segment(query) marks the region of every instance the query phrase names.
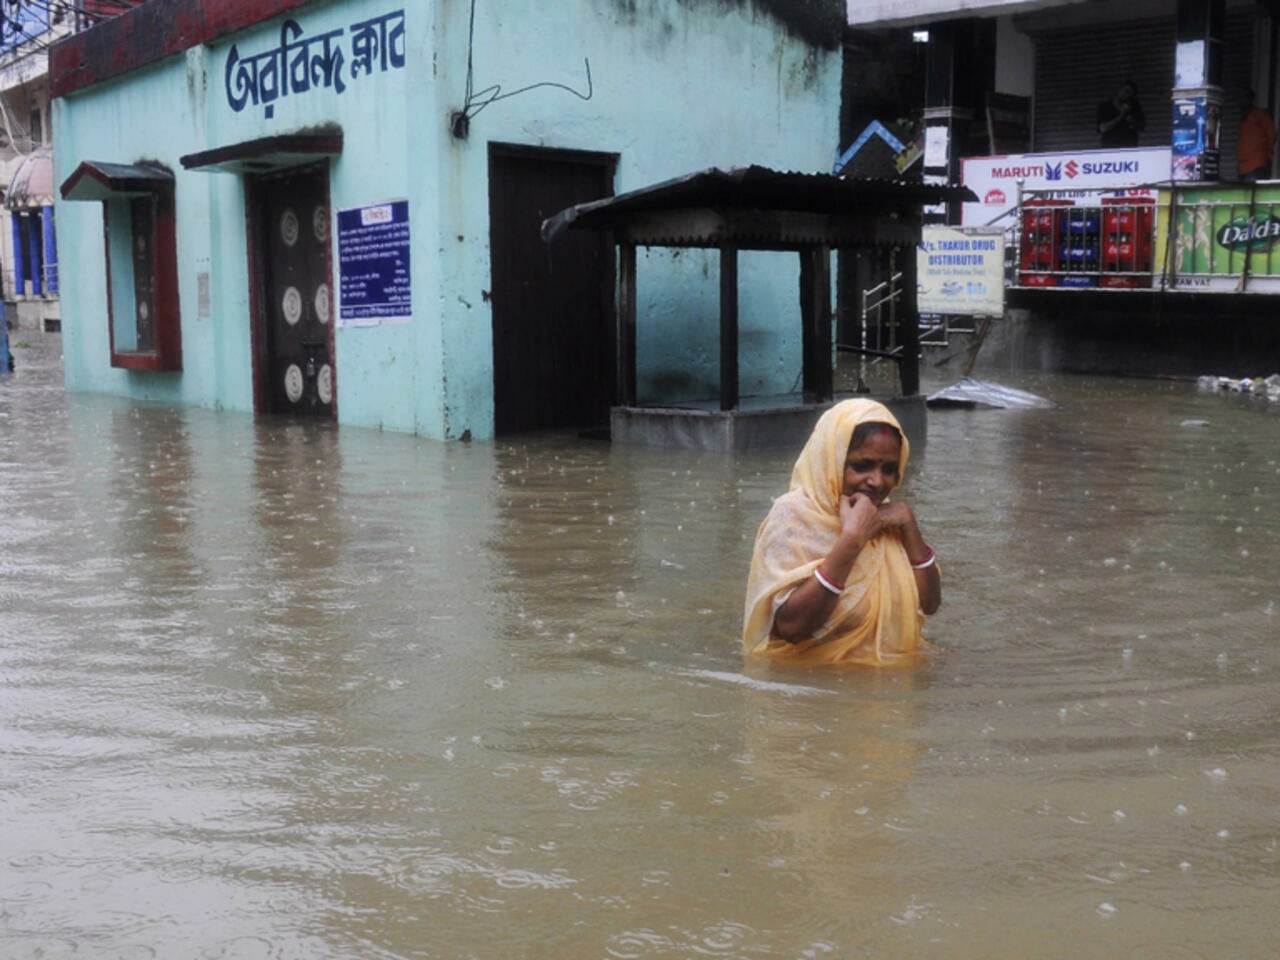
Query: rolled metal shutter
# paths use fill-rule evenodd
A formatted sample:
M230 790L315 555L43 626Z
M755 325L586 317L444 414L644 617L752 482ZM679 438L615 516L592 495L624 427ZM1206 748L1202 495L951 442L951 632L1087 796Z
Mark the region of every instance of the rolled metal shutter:
M1048 31L1034 36L1036 53L1034 150L1055 151L1098 148L1100 144L1095 122L1097 104L1109 98L1126 78L1137 83L1147 125L1140 139L1140 146L1167 146L1171 140L1171 105L1176 37L1174 17ZM1235 176L1235 143L1240 113L1233 93L1251 82L1255 15L1250 9L1229 12L1225 32L1226 57L1224 83L1226 94L1220 140L1224 177Z

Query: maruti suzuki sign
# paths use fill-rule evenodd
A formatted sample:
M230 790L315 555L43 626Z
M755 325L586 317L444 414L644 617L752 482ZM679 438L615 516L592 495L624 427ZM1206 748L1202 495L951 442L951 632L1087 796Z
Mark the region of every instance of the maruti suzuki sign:
M1155 196L1155 184L1170 180L1171 152L1168 146L1122 150L1104 150L966 158L962 162L962 181L981 200L962 205L962 225L967 226L1010 226L1013 222L1013 206L1017 201L1019 181L1023 190L1036 190L1038 198L1060 200L1072 203L1094 203L1106 196Z

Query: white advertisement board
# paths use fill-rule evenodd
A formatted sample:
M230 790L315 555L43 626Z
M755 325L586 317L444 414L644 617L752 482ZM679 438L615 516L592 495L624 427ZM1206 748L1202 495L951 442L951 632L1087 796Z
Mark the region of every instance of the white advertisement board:
M1004 235L999 232L976 232L940 225L925 225L917 252L918 310L923 314L1002 316L1004 303Z
M1036 190L1039 197L1071 201L1075 203L1093 203L1106 196L1155 196L1154 184L1170 182L1172 151L1166 146L1160 147L965 158L962 162L962 181L978 198L978 202L962 204L962 225L974 227L1007 227L1013 224L1013 210L1018 198L1018 181L1022 181L1023 190Z

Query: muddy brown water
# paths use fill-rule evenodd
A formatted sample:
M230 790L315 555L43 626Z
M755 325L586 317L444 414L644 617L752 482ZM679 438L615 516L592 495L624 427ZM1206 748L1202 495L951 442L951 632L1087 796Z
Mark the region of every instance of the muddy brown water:
M552 437L463 444L64 393L57 335L15 334L18 371L0 386L0 957L217 958L1061 957L1204 958L1274 956L1280 885L1280 417L1263 403L1196 392L1194 384L1006 374L1001 381L1054 399L1053 411L936 411L905 489L944 565L945 603L927 628L940 653L923 669L891 673L744 675L737 634L752 533L787 477L795 450L717 456Z

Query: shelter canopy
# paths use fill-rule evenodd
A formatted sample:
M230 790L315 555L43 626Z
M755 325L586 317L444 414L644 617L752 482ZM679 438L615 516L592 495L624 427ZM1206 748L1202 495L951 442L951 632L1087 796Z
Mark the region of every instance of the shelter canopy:
M922 205L973 199L971 192L960 186L876 179L848 179L835 175L778 171L754 165L727 169L712 168L597 201L574 205L543 222L543 240L551 241L567 228L612 230L618 242L644 246L715 247L731 244L741 249L796 250L813 247L914 246L919 240Z

